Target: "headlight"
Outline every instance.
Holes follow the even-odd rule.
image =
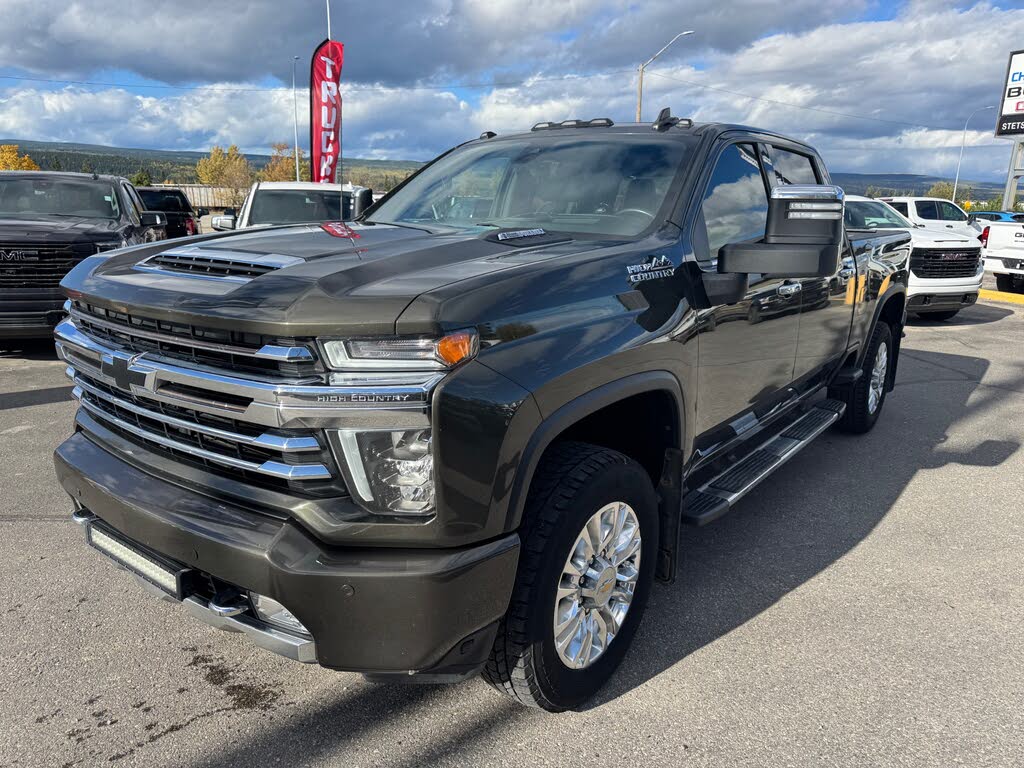
[[[130,244],[123,238],[119,240],[95,243],[96,248],[98,253],[126,247]]]
[[[430,429],[419,428],[409,430],[381,431],[339,430],[335,432],[343,452],[353,494],[362,505],[371,511],[382,514],[404,514],[423,515],[434,511],[435,493]]]
[[[475,356],[479,350],[479,340],[475,331],[463,330],[438,338],[412,337],[398,337],[323,341],[322,346],[330,367],[336,370],[436,370],[452,367]]]

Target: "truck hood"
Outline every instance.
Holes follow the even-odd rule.
[[[916,228],[909,230],[912,237],[913,244],[931,248],[951,248],[980,247],[980,242],[976,236],[972,237],[949,230],[943,230],[923,228]]]
[[[581,244],[568,236],[545,235],[498,242],[495,230],[429,232],[425,230],[378,224],[290,226],[202,236],[125,249],[82,262],[61,283],[70,297],[140,316],[275,335],[314,336],[393,333],[398,317],[417,296],[445,285],[581,250]],[[586,249],[600,244],[587,241]],[[267,270],[253,278],[250,273]]]
[[[73,216],[52,216],[27,214],[15,216],[7,215],[0,216],[0,241],[26,243],[61,243],[81,241],[110,241],[118,238],[119,222],[112,220]]]

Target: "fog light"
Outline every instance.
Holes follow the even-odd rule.
[[[250,596],[253,608],[259,618],[268,623],[290,631],[306,635],[311,635],[307,628],[289,611],[280,603],[273,599],[250,591]]]
[[[345,459],[354,495],[371,511],[382,513],[409,514],[427,514],[433,510],[435,501],[430,429],[413,429],[397,431],[370,431],[342,430],[337,433]]]

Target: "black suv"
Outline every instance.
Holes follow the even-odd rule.
[[[418,172],[358,221],[268,227],[137,248],[80,265],[64,282],[72,307],[55,334],[80,402],[75,433],[56,452],[56,471],[91,545],[136,574],[144,585],[211,625],[246,634],[255,644],[297,660],[394,680],[455,680],[477,673],[523,703],[554,711],[579,705],[611,675],[627,651],[655,579],[674,579],[681,526],[709,524],[831,425],[854,434],[872,428],[893,385],[903,329],[910,236],[906,231],[843,229],[844,200],[814,148],[777,134],[742,126],[692,123],[663,114],[654,125],[573,120],[503,137],[488,133],[445,154]],[[833,488],[818,488],[826,507]]]
[[[132,185],[123,178],[89,174],[0,171],[0,341],[6,338],[41,338],[49,336],[63,315],[61,308],[64,298],[59,288],[60,281],[72,267],[89,256],[123,247],[163,239],[166,220],[162,214],[148,211]]]

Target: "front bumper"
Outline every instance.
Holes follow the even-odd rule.
[[[946,311],[968,307],[976,303],[979,296],[978,289],[971,292],[959,293],[920,293],[908,298],[906,309],[907,313],[922,313]]]
[[[226,617],[212,615],[211,601],[201,595],[185,595],[184,607],[208,623],[246,633],[259,645],[305,662],[315,660],[327,667],[357,672],[450,679],[474,673],[485,661],[499,620],[506,610],[516,574],[519,540],[515,533],[474,547],[455,549],[343,548],[323,546],[292,521],[263,516],[156,478],[118,459],[78,432],[59,447],[54,458],[59,481],[75,502],[130,542],[199,572],[216,584],[259,593],[282,603],[310,632],[316,649],[260,621],[255,614]]]
[[[54,328],[66,314],[62,308],[64,299],[23,300],[0,295],[0,338],[12,339],[17,338],[52,338]]]

